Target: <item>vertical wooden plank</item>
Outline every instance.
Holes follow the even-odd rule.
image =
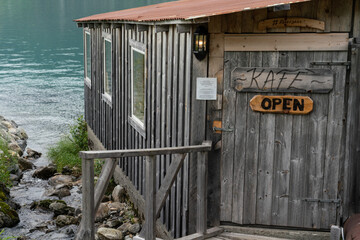
[[[309,144],[308,158],[305,167],[309,173],[308,176],[309,180],[304,197],[307,198],[318,199],[322,199],[323,183],[325,160],[326,138],[327,130],[328,114],[329,96],[321,94],[310,94],[313,101],[317,103],[313,111],[309,120],[309,132],[311,133],[308,144]],[[320,228],[321,213],[322,203],[311,202],[305,203],[304,218],[304,227]],[[331,53],[316,53],[314,55],[314,61],[319,62],[331,62]],[[306,67],[311,65],[307,63]]]
[[[334,66],[330,68],[335,72],[334,90],[330,92],[329,99],[328,119],[327,128],[326,159],[324,174],[324,184],[323,199],[338,199],[338,189],[341,172],[343,169],[344,157],[345,129],[344,125],[345,113],[344,108],[345,104],[344,99],[345,95],[346,73],[346,66]],[[322,208],[321,227],[323,228],[327,227],[335,221],[339,219],[337,215],[337,206],[334,204],[327,204],[327,208]],[[332,61],[346,61],[347,57],[347,52],[341,52],[337,53],[332,53]]]
[[[359,47],[355,46],[352,46],[351,65],[351,70],[349,80],[349,87],[348,85],[349,92],[347,116],[346,127],[346,151],[344,169],[344,173],[343,210],[343,216],[345,220],[354,213],[359,211],[359,190],[355,190],[359,182],[359,165],[357,159],[359,159],[359,152],[356,150],[360,148],[358,138],[359,140],[359,125],[360,121],[359,116],[359,109],[357,104],[359,101],[360,94],[359,92],[360,88],[358,79],[360,68],[356,67],[360,64],[360,58]],[[360,16],[360,2],[357,2],[355,18],[357,22]],[[358,37],[360,29],[356,29],[354,35]],[[355,132],[354,129],[358,129]],[[357,27],[360,22],[358,22]]]
[[[259,153],[259,134],[260,114],[252,111],[249,107],[248,109],[247,116],[247,137],[246,148],[245,181],[245,194],[244,206],[247,206],[244,213],[244,224],[254,224],[256,219],[256,209],[257,177],[257,173]],[[262,65],[262,52],[251,52],[249,66],[252,67],[257,67]],[[249,101],[257,94],[248,94],[248,101]]]
[[[272,216],[272,212],[273,176],[274,154],[275,123],[275,114],[265,114],[260,117],[259,140],[259,152],[258,167],[257,192],[256,223],[259,224],[270,225]],[[262,67],[278,67],[278,58],[279,56],[277,52],[263,52],[262,57]]]
[[[236,94],[236,103],[234,112],[236,121],[234,127],[235,134],[234,138],[235,142],[233,146],[234,156],[233,164],[233,168],[232,207],[232,221],[236,223],[243,224],[243,215],[245,207],[244,204],[244,179],[245,169],[246,155],[247,125],[247,109],[249,108],[249,104],[246,92],[241,94]],[[247,67],[249,55],[248,51],[243,53],[237,53],[236,59],[238,63],[237,65]],[[224,138],[223,139],[224,143],[225,137],[230,134],[223,133]],[[232,86],[226,85],[225,89]],[[224,161],[225,157],[221,160]],[[227,111],[231,111],[229,108]],[[223,147],[225,151],[225,146],[223,146]]]
[[[145,227],[146,235],[145,239],[148,239],[155,240],[156,235],[155,237],[156,213],[155,215],[156,208],[156,204],[155,200],[156,192],[156,157],[154,156],[150,156],[146,157],[146,176],[145,174],[146,181],[146,185],[145,190],[146,188],[145,201]]]
[[[172,124],[172,92],[173,60],[173,42],[174,38],[173,37],[175,26],[169,27],[168,38],[167,51],[168,53],[166,59],[167,63],[167,67],[166,72],[167,70],[166,87],[166,111],[165,140],[165,146],[170,147],[172,142],[171,138],[172,138],[171,134]],[[175,213],[171,211],[170,205],[171,206],[170,198],[172,193],[171,192],[167,198],[165,207],[166,223],[167,228],[170,229],[172,217],[171,215]],[[166,169],[168,169],[170,165],[171,156],[167,154],[166,159]]]
[[[94,163],[92,160],[82,159],[82,181],[83,191],[82,210],[83,214],[82,221],[82,227],[84,232],[79,234],[80,239],[88,239],[93,240],[95,237],[95,229],[94,224],[95,219],[94,202]]]
[[[197,230],[197,233],[204,234],[206,234],[207,226],[207,152],[199,152],[198,155],[198,165],[197,169],[198,173],[197,176],[198,176],[197,180],[198,184],[197,189],[197,194],[198,198],[197,205],[197,222],[196,226]]]
[[[239,12],[237,13],[236,13],[224,15],[221,16],[221,32],[224,33],[241,33],[243,32],[242,27],[243,26],[242,22],[243,16],[242,18],[243,12]]]
[[[185,61],[185,33],[179,33],[179,57],[178,62],[179,60],[178,77],[178,109],[177,142],[178,146],[182,146],[184,143],[183,135],[184,133],[184,113],[185,109],[184,104],[185,92],[184,94],[185,80],[185,65],[183,64]],[[183,178],[184,166],[181,171],[178,173],[177,186],[176,200],[177,204],[176,209],[176,237],[180,237],[182,233],[182,216],[183,212],[182,199],[183,181],[182,183]]]
[[[171,130],[172,137],[171,141],[172,146],[178,146],[177,141],[178,111],[178,80],[179,58],[179,33],[176,31],[174,31],[174,51],[173,64],[172,93],[172,132]],[[177,222],[178,218],[177,211],[177,199],[176,195],[177,193],[178,185],[181,179],[179,171],[177,179],[171,190],[171,206],[170,206],[172,214],[171,222],[171,226],[170,230],[173,236],[176,237]]]
[[[191,102],[191,77],[192,55],[192,27],[190,33],[186,33],[186,37],[185,42],[186,40],[185,57],[185,85],[184,118],[184,146],[188,146],[190,143],[190,124]],[[189,154],[185,159],[183,169],[184,169],[183,182],[183,192],[182,190],[183,198],[183,204],[182,231],[182,235],[185,236],[187,232],[187,228],[188,212],[189,208],[188,204],[189,199],[188,194],[189,196]]]
[[[353,1],[351,0],[343,0],[340,5],[339,2],[335,0],[332,0],[331,3],[332,10],[331,11],[331,31],[334,32],[349,32],[351,31],[352,23],[352,17]]]
[[[331,25],[332,18],[331,20],[332,13],[332,9],[331,4],[332,0],[318,0],[317,12],[317,19],[325,22],[325,31],[323,32],[331,32]]]
[[[222,147],[221,172],[220,178],[221,182],[220,216],[221,221],[232,221],[232,208],[233,186],[234,155],[234,131],[227,131],[222,133],[222,140],[223,142]],[[233,68],[238,65],[242,65],[245,63],[241,59],[245,53],[230,53],[226,52],[224,57],[225,61],[224,68],[224,85],[223,100],[225,104],[223,106],[223,128],[228,129],[234,129],[235,125],[235,112],[231,109],[235,109],[235,105],[236,93],[232,88],[231,78],[230,74]]]
[[[276,117],[275,136],[274,143],[274,165],[273,196],[272,210],[273,214],[272,221],[272,225],[286,226],[288,222],[289,187],[290,175],[290,166],[292,142],[292,131],[293,115],[281,115]],[[279,67],[284,67],[284,68],[293,66],[293,62],[295,61],[295,52],[279,52]]]
[[[161,45],[162,51],[161,62],[159,62],[159,65],[161,65],[161,113],[160,124],[161,128],[160,135],[160,147],[165,147],[166,139],[166,113],[167,97],[166,92],[167,88],[166,84],[167,84],[167,50],[168,46],[167,37],[168,32],[162,32],[162,47]],[[165,157],[167,156],[162,155],[160,159],[161,161],[161,168],[160,177],[161,183],[162,183],[166,173],[166,161]],[[165,218],[166,220],[166,215],[164,209],[161,214],[164,223],[166,223]],[[165,210],[166,206],[164,206]]]
[[[207,59],[200,61],[193,57],[192,60],[191,92],[191,109],[189,106],[190,116],[191,116],[190,123],[190,145],[195,145],[202,144],[205,138],[206,122],[206,101],[196,100],[196,96],[195,92],[196,86],[196,81],[197,77],[202,77],[207,76],[207,67],[208,63]],[[197,157],[198,157],[197,153],[189,154],[189,165],[188,169],[189,173],[188,202],[188,234],[195,233],[196,231],[196,221],[197,203],[197,162],[198,164]]]

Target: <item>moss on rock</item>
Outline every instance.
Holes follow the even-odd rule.
[[[19,223],[20,221],[19,217],[16,211],[9,206],[9,205],[2,201],[0,201],[0,227],[12,227]]]

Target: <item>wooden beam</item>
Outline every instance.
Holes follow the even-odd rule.
[[[148,25],[139,24],[135,26],[137,26],[137,31],[140,32],[148,31],[149,27]]]
[[[225,51],[348,51],[349,37],[348,33],[338,33],[318,34],[314,33],[304,34],[301,33],[297,34],[250,34],[252,35],[245,34],[225,35]]]
[[[177,155],[176,155],[168,169],[166,171],[166,175],[164,179],[162,180],[162,184],[160,188],[156,194],[156,216],[158,217],[161,211],[161,210],[165,203],[166,199],[173,184],[176,179],[177,175],[183,164],[186,154],[179,154]]]
[[[198,152],[198,157],[197,178],[197,224],[196,228],[198,233],[205,235],[206,235],[207,227],[207,163],[208,153],[206,152]]]
[[[133,203],[135,208],[139,211],[139,215],[141,215],[145,213],[145,201],[143,197],[135,187],[132,183],[130,179],[126,176],[119,166],[116,166],[115,170],[114,175],[115,182],[122,185],[126,190],[126,191],[130,198],[132,203]],[[160,220],[156,220],[156,235],[161,238],[167,240],[172,239],[171,235],[170,234]]]
[[[103,23],[102,26],[104,28],[110,28],[111,26],[111,24],[109,23]]]
[[[195,152],[200,152],[211,151],[212,146],[210,142],[205,142],[201,145],[174,147],[157,148],[147,149],[140,149],[118,150],[96,151],[81,151],[79,154],[81,158],[93,159],[100,158],[120,158],[124,157],[145,156],[164,155],[171,154],[175,154]]]
[[[95,218],[94,203],[94,162],[86,159],[82,159],[82,197],[82,218],[78,232],[76,236],[76,240],[80,240],[85,239],[94,240],[95,236],[94,222]]]
[[[180,238],[177,238],[177,240],[197,240],[209,238],[214,237],[220,234],[224,231],[224,229],[220,227],[214,227],[209,229],[208,229],[205,235],[204,235],[197,233]]]
[[[99,206],[105,193],[110,180],[114,172],[115,168],[117,162],[116,159],[112,159],[108,158],[109,159],[106,159],[100,175],[97,182],[95,189],[95,197],[94,199],[95,203],[94,208],[94,212],[97,212]]]
[[[177,32],[180,33],[189,33],[192,26],[193,25],[183,24],[180,24],[176,25]]]
[[[170,31],[169,30],[169,25],[155,25],[155,33],[164,32]]]
[[[125,30],[132,30],[136,27],[135,26],[134,24],[125,24]]]
[[[156,157],[154,156],[148,156],[145,160],[145,166],[146,164],[145,173],[146,184],[145,189],[146,192],[145,197],[145,239],[154,240],[155,240],[155,235],[156,213],[156,203],[155,199],[156,193],[156,161],[155,163]]]

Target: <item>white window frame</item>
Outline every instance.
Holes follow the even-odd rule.
[[[142,43],[130,39],[129,41],[131,58],[130,59],[131,74],[130,93],[131,94],[130,109],[129,123],[144,137],[145,137],[145,124],[146,118],[145,120],[146,98],[145,94],[146,84],[146,45]],[[135,51],[143,55],[144,59],[144,70],[143,68],[144,74],[144,122],[143,122],[137,117],[133,114],[134,100],[134,87],[133,89],[134,81],[134,75],[133,68],[134,70],[133,61],[133,55],[134,51]]]
[[[106,32],[102,32],[103,42],[103,80],[104,92],[102,95],[102,100],[104,101],[111,106],[112,104],[112,92],[109,95],[109,93],[105,91],[106,79],[106,41],[109,42],[111,47],[110,52],[112,52],[112,45],[111,34]],[[112,60],[111,62],[111,74],[110,78],[111,84],[111,92],[112,90],[113,92],[112,75],[113,71]],[[112,59],[112,56],[110,56],[111,58]]]
[[[90,29],[86,28],[84,30],[84,81],[85,85],[89,87],[91,90],[91,68],[90,69],[90,76],[88,76],[88,70],[87,51],[89,47],[90,47],[90,54],[91,54],[91,34]],[[88,46],[87,45],[87,36],[89,36],[90,38],[90,46]],[[91,61],[91,60],[90,60],[90,68],[91,66]],[[90,57],[90,58],[91,59],[91,55]]]

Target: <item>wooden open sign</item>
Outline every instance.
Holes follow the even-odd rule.
[[[310,113],[313,109],[313,101],[309,97],[303,96],[269,96],[257,95],[251,99],[250,104],[251,110],[255,111],[267,113],[275,113],[296,114],[306,114]]]

